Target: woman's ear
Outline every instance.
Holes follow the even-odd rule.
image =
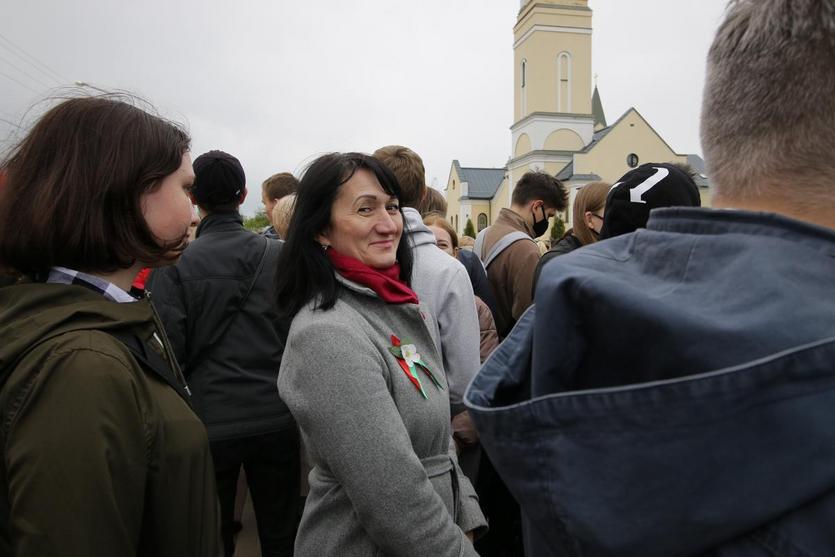
[[[328,231],[324,231],[316,235],[315,240],[324,248],[329,247],[330,243],[328,237]]]

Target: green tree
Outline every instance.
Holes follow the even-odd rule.
[[[264,210],[260,210],[252,217],[248,217],[244,218],[244,227],[248,230],[255,232],[259,232],[263,229],[270,224],[265,214]]]
[[[476,237],[476,234],[474,226],[472,220],[468,217],[464,230],[463,235],[468,236],[474,238]]]
[[[562,238],[565,232],[565,224],[562,219],[560,214],[554,216],[551,228],[551,232],[550,236],[552,243]]]

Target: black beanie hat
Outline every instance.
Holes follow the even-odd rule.
[[[219,205],[237,202],[245,186],[245,173],[238,159],[231,155],[219,150],[213,150],[201,155],[194,160],[193,165],[195,176],[192,194],[198,204]]]
[[[600,240],[632,232],[639,228],[645,227],[651,210],[656,208],[678,206],[697,207],[701,205],[698,188],[691,177],[679,167],[666,163],[648,163],[626,173],[610,190],[607,196],[603,223],[600,233]]]

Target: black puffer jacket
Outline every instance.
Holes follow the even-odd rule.
[[[562,238],[542,256],[535,271],[532,296],[535,296],[535,292],[539,277],[543,267],[546,263],[557,256],[567,254],[583,245],[579,239],[569,231],[566,235]]]
[[[176,265],[154,271],[148,284],[152,298],[165,326],[177,358],[189,381],[194,407],[206,425],[211,441],[268,433],[294,426],[293,418],[277,392],[277,377],[284,347],[279,331],[283,329],[273,302],[273,287],[277,258],[283,242],[265,238],[243,228],[240,214],[211,214],[203,219],[197,231],[197,239],[191,243]],[[253,287],[244,301],[251,283]]]

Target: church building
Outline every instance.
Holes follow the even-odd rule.
[[[587,0],[522,0],[514,32],[514,122],[511,128],[512,155],[505,166],[498,168],[475,168],[463,166],[454,159],[445,190],[448,204],[448,219],[460,235],[468,219],[472,220],[477,232],[489,226],[503,208],[510,206],[513,188],[521,176],[529,170],[541,170],[557,176],[567,187],[572,204],[578,188],[592,181],[614,182],[629,170],[646,162],[663,162],[689,164],[698,174],[696,179],[705,207],[710,204],[709,190],[702,159],[697,155],[677,154],[635,108],[631,108],[611,125],[607,124],[600,95],[596,86],[592,89],[592,13]],[[562,217],[568,228],[572,225],[570,208]]]

